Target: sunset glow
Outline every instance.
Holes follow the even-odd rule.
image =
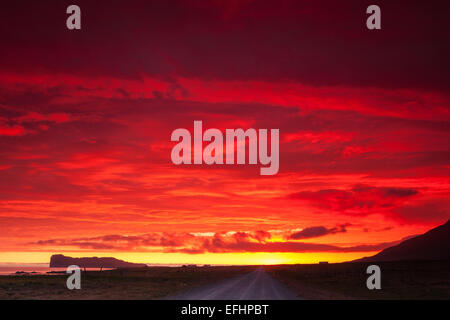
[[[163,2],[139,2],[132,10],[146,14],[132,15],[113,2],[107,9],[92,2],[80,2],[86,12],[86,26],[76,34],[59,27],[61,6],[49,6],[40,28],[33,27],[37,22],[30,8],[19,22],[5,7],[0,18],[9,30],[2,30],[0,93],[0,262],[35,263],[48,262],[51,255],[59,253],[75,257],[110,256],[132,262],[157,264],[282,264],[348,261],[371,255],[408,237],[424,232],[450,219],[450,101],[448,75],[449,43],[432,48],[428,39],[447,31],[424,24],[415,33],[407,22],[415,17],[415,10],[383,20],[387,30],[374,35],[361,28],[361,13],[325,0],[328,11],[300,1],[277,6],[251,1],[210,1],[197,5],[185,0],[166,8]],[[195,120],[201,120],[204,128],[279,129],[279,172],[271,176],[260,175],[260,165],[173,165],[171,133],[178,128],[192,128]],[[386,4],[388,10],[402,12],[396,4]],[[435,25],[449,17],[435,15]],[[332,18],[344,14],[338,23]]]

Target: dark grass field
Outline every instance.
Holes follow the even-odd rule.
[[[271,266],[265,267],[266,271],[283,283],[300,297],[307,299],[434,299],[450,300],[450,261],[440,262],[387,262],[373,263],[381,267],[381,290],[368,290],[366,286],[367,277],[366,270],[371,263],[348,263],[316,265],[293,265]]]
[[[0,299],[157,299],[172,295],[184,290],[239,275],[251,271],[255,267],[229,267],[153,267],[134,269],[123,269],[104,271],[94,271],[82,272],[81,281],[82,290],[67,290],[66,285],[67,275],[42,275],[0,276]]]
[[[67,290],[66,285],[67,275],[38,275],[0,276],[0,299],[159,299],[174,295],[185,290],[233,277],[255,270],[256,266],[237,266],[213,267],[153,267],[134,269],[123,269],[104,271],[94,271],[82,272],[81,290]],[[381,267],[381,290],[368,290],[366,286],[366,268],[371,263],[351,263],[329,264],[264,266],[266,271],[285,285],[301,298],[310,299],[450,299],[450,261],[446,262],[403,262],[375,263]]]

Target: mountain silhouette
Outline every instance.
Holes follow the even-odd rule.
[[[76,265],[82,268],[126,268],[145,267],[145,264],[132,263],[110,257],[98,258],[100,257],[88,257],[76,258],[65,256],[61,254],[51,255],[50,263],[49,267],[56,267],[65,268],[71,265]]]
[[[432,260],[437,261],[450,260],[450,219],[444,224],[439,226],[421,235],[411,238],[391,247],[385,249],[371,257],[366,257],[355,261],[366,262],[397,261],[414,260]]]

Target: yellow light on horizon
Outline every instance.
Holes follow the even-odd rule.
[[[332,263],[349,261],[373,254],[373,252],[341,253],[330,253],[326,252],[316,253],[266,253],[262,252],[254,253],[214,253],[196,254],[151,252],[86,252],[74,251],[76,252],[57,252],[73,257],[113,257],[130,262],[152,264],[161,264],[165,265],[178,264],[188,264],[235,265],[262,265],[285,264],[313,264],[323,260]],[[54,252],[0,252],[0,263],[48,263],[52,254],[57,254]]]

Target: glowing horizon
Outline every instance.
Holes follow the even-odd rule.
[[[155,263],[238,264],[343,262],[372,255],[408,237],[426,232],[450,219],[450,94],[446,64],[450,54],[444,45],[430,43],[430,39],[446,39],[448,17],[439,11],[431,18],[425,16],[420,26],[410,25],[430,4],[406,11],[396,3],[384,4],[383,30],[366,30],[363,19],[366,13],[356,1],[336,5],[334,1],[322,0],[313,3],[291,2],[210,2],[199,5],[183,0],[173,3],[131,0],[125,13],[120,3],[108,3],[108,7],[91,1],[80,5],[87,14],[86,28],[68,31],[64,24],[65,10],[59,5],[31,3],[19,20],[16,6],[5,4],[0,17],[7,29],[2,31],[0,78],[0,262],[47,261],[53,252],[74,256],[110,256],[132,262]],[[195,120],[201,121],[203,132],[211,128],[279,129],[279,160],[271,176],[260,175],[260,165],[175,165],[171,160],[171,133],[178,128],[192,128]]]
[[[64,254],[74,258],[89,257],[111,257],[133,263],[172,265],[194,264],[199,265],[207,264],[214,265],[263,265],[286,264],[314,264],[324,261],[331,263],[347,262],[356,259],[373,254],[373,252],[367,252],[363,254],[351,254],[344,258],[340,255],[335,253],[304,254],[286,253],[239,253],[209,254],[196,256],[179,254],[155,253],[151,259],[148,253],[127,253],[89,252],[65,252]],[[31,263],[48,264],[52,254],[58,254],[58,252],[15,252],[13,253],[0,253],[0,263],[26,264]],[[7,259],[13,259],[19,254],[24,261],[10,261]]]

